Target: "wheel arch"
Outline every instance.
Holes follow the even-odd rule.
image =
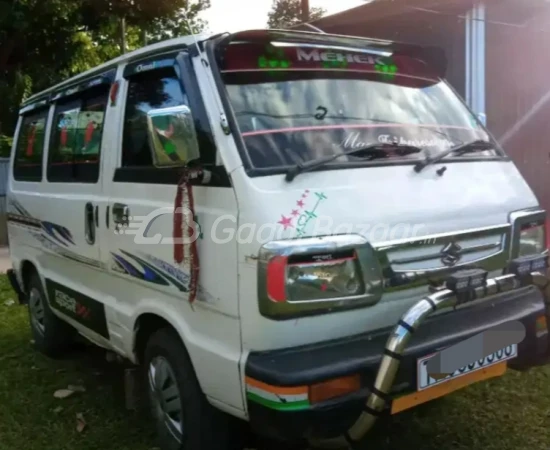
[[[20,276],[22,284],[21,285],[23,291],[28,295],[28,288],[32,275],[36,274],[40,277],[39,273],[38,268],[35,263],[28,259],[26,259],[21,262],[20,267]]]
[[[134,324],[134,334],[133,351],[135,359],[139,364],[143,363],[144,355],[148,340],[157,331],[163,328],[170,328],[177,334],[187,351],[187,347],[180,333],[177,327],[166,318],[155,313],[147,312],[139,315]]]

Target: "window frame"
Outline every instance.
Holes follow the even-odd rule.
[[[229,38],[225,35],[205,42],[205,50],[209,60],[212,75],[226,115],[230,131],[233,137],[246,174],[250,178],[287,174],[288,167],[255,168],[250,158],[243,138],[222,76],[221,65],[223,61],[222,51]],[[487,133],[499,146],[502,155],[483,157],[462,156],[458,158],[448,158],[444,159],[445,164],[450,164],[476,162],[511,162],[512,160],[503,150],[498,141],[486,126],[479,119],[472,109],[445,78],[440,79],[446,84],[458,98],[468,111],[470,111],[476,121],[480,125],[480,129]],[[372,167],[411,166],[419,161],[393,161],[354,162],[353,166],[347,163],[336,162],[313,169],[314,172],[321,171],[362,169]],[[403,45],[407,48],[428,49],[424,47]],[[399,47],[402,44],[393,44]]]
[[[12,146],[13,161],[11,169],[13,180],[17,182],[29,182],[38,183],[42,182],[44,175],[44,169],[45,163],[44,159],[48,144],[48,129],[50,118],[50,105],[46,103],[33,108],[26,108],[21,110],[18,123],[16,137]],[[30,167],[21,166],[18,161],[19,148],[26,118],[33,117],[41,118],[44,117],[44,135],[40,157],[40,164]]]
[[[208,183],[202,184],[203,186],[222,187],[231,187],[229,176],[223,166],[216,165],[218,150],[206,108],[192,63],[191,56],[192,49],[183,48],[179,51],[164,52],[154,56],[150,56],[127,64],[123,71],[125,86],[123,98],[124,103],[121,108],[121,121],[123,128],[125,124],[130,82],[133,75],[143,71],[135,71],[139,65],[150,65],[160,61],[172,60],[172,66],[162,64],[147,71],[164,70],[168,67],[173,67],[180,84],[182,91],[187,98],[195,123],[195,129],[198,136],[203,136],[204,140],[199,139],[201,162],[202,167],[212,171],[213,175]],[[123,166],[123,151],[124,127],[118,141],[119,152],[113,180],[115,182],[155,184],[176,185],[181,177],[181,167],[160,168],[153,165],[149,166]],[[205,145],[210,145],[209,149],[205,153]],[[209,156],[203,160],[204,155]]]
[[[51,183],[94,184],[98,184],[101,179],[101,173],[103,138],[105,129],[107,112],[110,104],[110,92],[111,84],[100,83],[98,84],[93,84],[87,88],[68,95],[58,95],[52,103],[53,111],[50,132],[48,142],[48,147],[46,165],[46,182]],[[79,115],[82,110],[82,106],[89,98],[98,98],[104,94],[105,106],[103,113],[103,121],[99,138],[100,145],[95,164],[82,163],[73,161],[64,165],[55,166],[56,162],[51,160],[54,153],[53,146],[57,141],[53,134],[57,131],[57,121],[59,114],[60,105],[64,105],[74,102],[79,102]]]
[[[171,58],[163,55],[158,60],[161,64],[153,68],[145,70],[130,70],[129,67],[152,66],[156,63],[149,58],[142,63],[135,63],[125,68],[125,75],[127,86],[121,123],[122,123],[121,136],[122,136],[121,145],[121,149],[119,161],[119,167],[126,169],[152,168],[159,169],[153,165],[151,156],[151,165],[124,165],[124,147],[126,134],[127,117],[131,83],[139,84],[139,77],[145,74],[154,75],[159,73],[163,74],[163,78],[167,78],[164,74],[173,69],[174,79],[179,87],[183,98],[189,100],[181,79],[180,75],[175,64],[175,57]],[[170,65],[165,63],[170,60],[174,60],[174,64]],[[147,143],[148,148],[151,145]]]

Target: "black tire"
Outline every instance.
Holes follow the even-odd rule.
[[[238,420],[212,407],[207,400],[201,389],[188,354],[178,335],[171,329],[165,328],[157,331],[150,338],[145,349],[143,369],[144,375],[144,386],[147,393],[148,405],[155,424],[161,450],[242,450],[241,425]],[[179,407],[179,412],[175,412],[176,407]],[[175,424],[180,426],[179,431]],[[164,375],[168,374],[168,380]]]
[[[40,279],[35,272],[30,279],[27,292],[30,327],[34,342],[35,347],[41,352],[50,357],[59,357],[68,351],[72,345],[76,334],[76,330],[68,324],[54,315],[50,307]]]

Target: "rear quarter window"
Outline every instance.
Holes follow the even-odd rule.
[[[32,181],[39,182],[42,178],[44,144],[48,110],[45,109],[38,112],[34,112],[23,116],[19,133],[17,137],[14,159],[13,172],[14,179],[18,181]]]

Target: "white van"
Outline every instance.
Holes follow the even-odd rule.
[[[52,356],[65,350],[76,333],[142,366],[162,449],[232,449],[235,419],[247,420],[255,431],[272,439],[335,448],[360,441],[380,414],[394,414],[474,382],[502,374],[508,366],[522,369],[547,362],[548,338],[544,295],[534,286],[545,287],[546,248],[545,213],[521,175],[490,134],[443,79],[445,58],[438,50],[377,40],[289,31],[251,31],[232,34],[178,38],[130,53],[33,96],[22,107],[14,143],[8,196],[10,249],[13,265],[10,280],[29,310],[36,348]],[[514,320],[524,325],[524,338],[480,355],[471,353],[466,364],[442,375],[427,370],[427,356]]]

